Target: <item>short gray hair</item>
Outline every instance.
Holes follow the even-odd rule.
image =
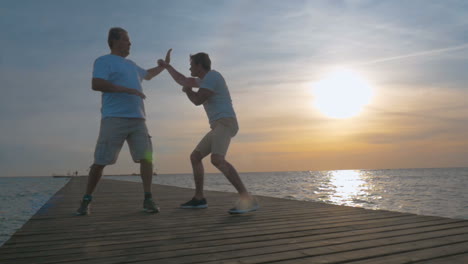
[[[114,27],[110,29],[108,35],[108,44],[111,49],[112,47],[113,41],[115,40],[119,40],[121,36],[122,33],[126,33],[128,32],[124,29],[119,27]]]

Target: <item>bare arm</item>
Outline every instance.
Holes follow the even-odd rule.
[[[144,99],[147,97],[141,92],[135,89],[128,88],[123,86],[115,85],[112,83],[106,80],[98,78],[93,78],[92,81],[92,90],[96,91],[112,93],[126,93],[135,95],[139,96]]]
[[[176,82],[180,85],[186,87],[199,87],[199,83],[198,83],[196,78],[190,77],[186,77],[182,74],[179,72],[169,64],[166,64],[165,67],[166,69],[174,80]]]
[[[158,59],[158,65],[165,68],[169,73],[174,80],[175,81],[180,85],[186,87],[199,87],[199,85],[196,78],[188,77],[186,77],[170,65],[170,58],[172,50],[173,49],[169,49],[166,55],[166,56],[165,60],[160,59],[159,61]]]
[[[147,70],[148,72],[148,74],[143,78],[146,80],[150,80],[156,76],[164,70],[166,68],[162,65],[159,65],[160,63],[158,62],[158,66]],[[169,64],[170,62],[170,57],[172,49],[169,49],[167,52],[166,57],[164,61],[165,64]]]
[[[165,68],[161,66],[158,66],[147,70],[148,73],[147,74],[144,78],[146,80],[150,80],[156,76],[164,70]]]
[[[190,88],[192,87],[185,87],[187,86],[183,87],[183,91],[187,94],[187,96],[192,103],[198,106],[199,105],[203,104],[206,100],[214,94],[212,91],[204,88],[201,88],[197,91],[199,92],[195,92]]]

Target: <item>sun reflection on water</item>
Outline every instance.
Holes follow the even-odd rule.
[[[336,204],[353,206],[357,203],[363,202],[361,198],[367,196],[369,190],[369,186],[365,179],[365,175],[362,171],[356,170],[339,170],[335,171],[328,171],[330,195],[328,198],[329,201]]]

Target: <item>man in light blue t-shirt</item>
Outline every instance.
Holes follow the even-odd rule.
[[[238,191],[240,198],[236,206],[228,211],[232,214],[239,214],[254,211],[258,209],[258,205],[255,199],[248,192],[236,170],[225,158],[231,139],[238,131],[238,124],[228,87],[222,75],[218,72],[211,69],[211,61],[207,53],[199,53],[190,56],[190,69],[192,78],[186,77],[173,68],[167,61],[170,61],[170,49],[165,60],[158,60],[158,64],[165,67],[170,74],[177,83],[183,86],[183,90],[191,102],[196,105],[203,105],[209,120],[211,131],[209,131],[195,148],[190,157],[192,165],[196,190],[193,198],[189,201],[181,205],[182,208],[207,208],[207,202],[204,196],[203,190],[204,170],[202,159],[211,154],[211,163],[222,172]],[[199,87],[198,91],[193,91],[192,87]]]
[[[78,215],[86,215],[90,213],[89,208],[94,190],[102,175],[104,167],[115,163],[125,140],[128,144],[134,162],[140,163],[140,170],[143,183],[144,193],[143,209],[149,213],[158,213],[159,209],[152,199],[151,187],[153,171],[151,138],[148,132],[145,120],[145,112],[143,100],[145,96],[141,85],[142,80],[150,80],[165,69],[161,65],[147,70],[143,69],[130,60],[125,58],[129,55],[131,43],[127,31],[121,28],[110,28],[108,36],[108,43],[111,53],[97,58],[94,63],[92,83],[92,90],[102,92],[102,103],[101,112],[102,116],[99,135],[94,154],[94,162],[90,169],[87,188],[80,206],[76,213]],[[167,56],[167,63],[170,58]]]

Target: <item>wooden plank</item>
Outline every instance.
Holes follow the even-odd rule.
[[[224,240],[214,242],[210,241],[198,243],[196,248],[191,247],[186,243],[182,242],[176,245],[167,244],[163,241],[159,242],[155,242],[150,240],[142,242],[133,242],[129,245],[125,243],[107,245],[101,244],[100,249],[102,253],[110,256],[120,250],[128,248],[145,248],[157,246],[160,252],[172,251],[175,254],[181,254],[210,253],[215,249],[219,251],[238,250],[261,247],[302,243],[317,241],[334,239],[337,244],[340,241],[360,241],[362,235],[370,234],[373,237],[385,237],[384,233],[392,233],[386,236],[393,236],[401,234],[427,232],[435,230],[433,226],[416,229],[404,229],[398,232],[381,232],[377,232],[380,230],[364,230],[354,234],[350,234],[338,233],[309,236],[293,237],[287,237],[280,239],[270,240],[257,240],[250,242],[243,240],[243,243],[239,244],[234,239],[228,242]],[[22,257],[29,257],[46,256],[53,253],[51,248],[44,247],[36,252],[23,252]],[[79,253],[79,247],[75,244],[75,248],[67,249],[60,249],[60,254],[72,254]],[[441,230],[465,226],[460,223],[455,224],[443,225],[438,225],[437,228]],[[166,253],[162,253],[158,256],[169,255]]]
[[[437,259],[439,262],[442,258],[446,264],[452,263],[468,263],[468,262],[462,262],[463,259],[468,260],[468,242],[463,242],[461,243],[457,243],[428,248],[429,249],[415,250],[410,252],[406,252],[398,254],[393,254],[375,259],[369,259],[362,261],[354,262],[357,264],[383,264],[406,263],[415,263],[420,262],[427,263],[431,260]],[[465,258],[460,258],[463,256],[456,254],[463,254]]]
[[[100,263],[191,263],[262,263],[271,262],[294,263],[336,263],[354,261],[365,263],[402,263],[427,260],[435,261],[452,260],[452,264],[465,259],[468,253],[464,247],[468,241],[468,221],[373,210],[266,197],[259,197],[262,207],[258,212],[237,216],[227,215],[227,210],[237,198],[237,194],[211,191],[206,192],[210,208],[202,210],[178,209],[179,204],[192,196],[193,190],[169,186],[154,185],[154,192],[163,211],[155,215],[148,215],[140,211],[143,196],[141,184],[104,179],[98,186],[93,203],[93,215],[81,217],[73,216],[86,183],[86,178],[74,178],[52,198],[8,241],[0,249],[0,263]]]
[[[428,253],[433,253],[434,255],[445,254],[445,249],[460,245],[453,254],[456,254],[466,250],[468,243],[466,240],[467,233],[459,235],[455,234],[444,238],[437,237],[429,238],[422,240],[412,240],[409,241],[393,239],[391,243],[376,240],[363,242],[356,245],[343,244],[330,247],[323,247],[304,250],[299,251],[305,256],[295,259],[284,259],[280,254],[276,255],[272,254],[260,256],[260,261],[257,257],[246,260],[242,259],[242,263],[260,263],[272,260],[278,263],[335,263],[347,263],[356,262],[360,260],[367,260],[363,263],[391,263],[387,261],[387,256],[397,254],[401,261],[392,263],[407,263],[416,254],[421,252]]]
[[[356,229],[352,230],[347,227],[338,227],[334,229],[322,229],[318,225],[317,229],[305,230],[307,229],[291,232],[281,232],[273,230],[270,232],[263,234],[256,233],[253,237],[250,233],[248,237],[243,237],[243,243],[269,241],[278,241],[282,239],[300,239],[319,238],[330,239],[349,236],[359,236],[368,233],[395,232],[399,230],[413,230],[413,232],[417,232],[416,228],[441,228],[462,225],[467,223],[453,223],[449,220],[434,221],[428,222],[424,225],[411,223],[415,219],[411,218],[384,226],[380,221],[378,227],[367,226],[365,229]],[[26,245],[22,247],[16,247],[15,251],[17,252],[21,249],[22,254],[38,251],[44,253],[48,250],[64,250],[68,248],[80,247],[84,241],[87,243],[98,242],[97,239],[89,239],[81,240],[77,243],[73,243],[65,244],[61,243],[53,245],[49,243],[45,247],[38,246],[34,243]],[[150,243],[156,245],[164,246],[167,237],[162,237],[159,232],[158,237],[150,236],[145,238],[140,237],[122,242],[117,241],[106,244],[104,241],[99,244],[102,246],[117,247],[123,243],[131,243],[134,245],[145,243]],[[223,236],[221,241],[212,242],[214,238],[202,240],[197,240],[185,238],[184,242],[196,243],[200,245],[210,246],[215,245],[232,244],[239,240],[239,236],[231,238]],[[184,244],[181,243],[179,247],[184,248]]]
[[[468,247],[465,247],[465,251],[459,254],[453,255],[447,257],[447,256],[440,257],[426,260],[414,262],[415,263],[434,264],[440,264],[459,263],[468,263]]]

